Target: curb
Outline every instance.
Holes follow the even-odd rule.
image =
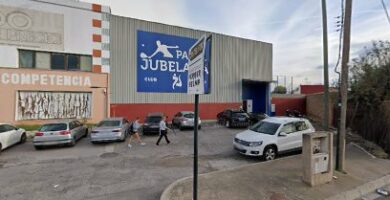
[[[390,184],[390,174],[387,175],[382,177],[376,180],[374,180],[359,186],[353,189],[337,195],[335,195],[324,200],[352,200],[357,199],[363,196],[373,192],[377,189],[385,186]]]
[[[172,183],[166,188],[164,190],[161,196],[160,195],[160,200],[170,200],[171,195],[170,194],[170,193],[174,187],[175,187],[183,182],[188,179],[192,179],[192,176],[188,177],[186,177],[179,179]]]
[[[362,185],[355,187],[355,188],[327,198],[324,200],[354,200],[373,192],[377,189],[385,186],[390,184],[390,173],[384,176],[375,180],[370,181]],[[160,197],[160,200],[170,200],[170,196],[172,189],[181,184],[189,179],[192,179],[192,175],[187,177],[184,177],[175,181],[166,187]],[[244,167],[258,165],[259,163],[250,164],[219,170],[202,174],[199,174],[199,177],[206,176],[223,172],[226,172]],[[279,160],[288,159],[292,157],[296,157],[301,155],[294,156],[277,159]],[[264,163],[274,162],[272,160],[267,162],[261,162]]]
[[[259,164],[271,163],[277,161],[290,159],[295,158],[300,156],[302,155],[295,155],[293,156],[278,158],[277,160],[265,161],[257,163],[246,164],[244,165],[232,167],[220,170],[204,173],[198,174],[198,178],[199,177],[207,176],[220,173],[227,172],[235,170],[242,168],[253,166],[255,166]],[[179,179],[173,182],[165,188],[160,197],[160,200],[171,200],[170,195],[172,189],[186,181],[187,179],[191,179],[192,181],[193,176],[188,176]]]

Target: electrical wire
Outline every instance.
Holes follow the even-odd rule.
[[[390,24],[390,19],[388,11],[385,3],[384,0],[381,0],[382,6],[386,15],[388,23]]]
[[[339,45],[338,49],[339,49],[337,62],[336,63],[334,70],[334,72],[338,74],[339,75],[339,79],[340,81],[341,74],[337,69],[340,63],[342,51],[342,41],[344,26],[344,0],[340,0],[341,2],[341,14],[340,18],[341,18],[340,22]]]

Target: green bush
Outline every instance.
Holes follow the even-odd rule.
[[[34,131],[38,130],[41,126],[42,125],[21,125],[16,127],[24,129],[27,131]]]
[[[287,92],[287,91],[286,87],[282,86],[276,86],[273,92],[273,93],[278,94],[286,94]]]

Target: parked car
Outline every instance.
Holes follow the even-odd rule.
[[[217,117],[218,123],[227,127],[227,128],[238,127],[248,127],[250,124],[250,119],[248,115],[245,111],[241,110],[228,109],[218,114]]]
[[[26,140],[26,133],[24,129],[18,128],[11,125],[7,124],[0,123],[0,152],[5,149],[19,143],[24,143]]]
[[[270,116],[266,115],[268,114],[262,113],[248,113],[248,114],[250,121],[251,125],[255,124],[264,119]]]
[[[119,141],[123,142],[129,134],[130,123],[129,123],[127,119],[123,118],[107,118],[98,123],[98,125],[94,128],[93,128],[91,132],[90,139],[92,143],[100,142]]]
[[[163,113],[149,113],[145,120],[144,125],[143,123],[142,130],[143,134],[158,134],[159,132],[159,124],[162,119],[164,115]]]
[[[56,145],[65,145],[74,146],[78,140],[83,137],[87,137],[88,133],[88,128],[81,123],[77,120],[65,120],[54,123],[50,123],[43,125],[35,135],[33,142],[35,149],[41,149],[42,147]]]
[[[234,147],[239,153],[250,156],[263,156],[265,160],[273,160],[279,154],[290,151],[298,150],[302,148],[302,135],[306,133],[313,133],[315,130],[311,123],[306,119],[301,118],[279,117],[269,117],[259,122],[251,127],[247,130],[236,135],[233,141]]]
[[[292,110],[288,109],[285,111],[285,115],[288,117],[296,117],[300,118],[304,116],[303,115],[300,111],[296,110]]]
[[[179,112],[175,115],[174,116],[172,120],[172,125],[179,128],[181,130],[183,130],[185,128],[194,128],[194,122],[195,116],[194,112],[190,111],[182,111],[180,112]],[[201,129],[201,121],[199,117],[198,120],[198,128]]]

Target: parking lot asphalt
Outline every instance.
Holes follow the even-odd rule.
[[[35,150],[31,142],[12,147],[0,153],[0,199],[4,200],[9,199],[15,200],[34,199],[40,200],[63,199],[92,199],[96,200],[105,199],[158,200],[162,192],[168,185],[178,179],[192,175],[193,159],[193,130],[180,131],[176,130],[176,134],[169,133],[171,144],[166,144],[164,139],[157,147],[155,143],[158,136],[142,136],[145,146],[133,143],[133,147],[129,149],[126,143],[111,143],[92,145],[87,138],[83,138],[73,147],[59,147]],[[199,133],[199,173],[204,173],[222,169],[226,169],[250,163],[261,162],[259,158],[244,157],[235,152],[232,147],[232,140],[234,135],[243,129],[227,129],[223,127],[204,127]]]

